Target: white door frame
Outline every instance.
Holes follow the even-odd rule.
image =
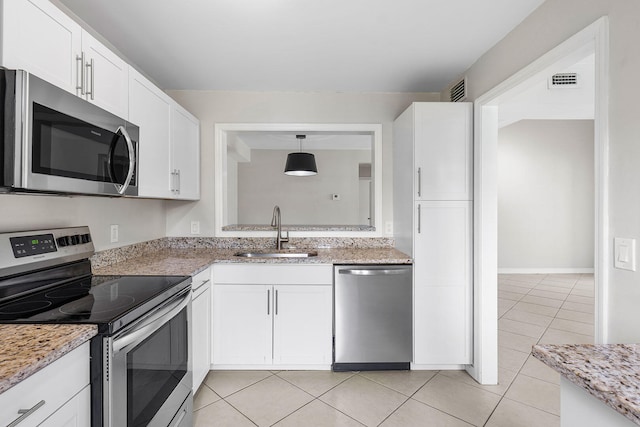
[[[469,374],[482,384],[498,384],[497,360],[497,225],[498,107],[501,97],[521,90],[531,78],[551,67],[556,67],[564,61],[569,61],[586,52],[595,52],[595,111],[594,120],[595,226],[594,259],[595,294],[595,343],[607,343],[607,298],[609,261],[608,174],[609,163],[608,152],[609,145],[608,112],[609,91],[608,44],[608,18],[604,16],[475,100],[474,105],[474,306],[474,364],[467,367]]]

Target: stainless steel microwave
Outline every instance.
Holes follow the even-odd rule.
[[[138,194],[137,181],[137,143],[139,135],[138,127],[68,92],[24,71],[0,69],[0,132],[2,136],[2,149],[0,153],[0,192],[16,191],[117,196],[122,195],[134,196]]]

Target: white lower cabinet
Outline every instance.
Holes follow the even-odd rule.
[[[214,269],[213,302],[213,328],[212,361],[214,368],[281,367],[329,368],[332,360],[332,271],[330,265],[303,266],[299,265],[215,265]]]
[[[274,287],[273,346],[273,363],[289,365],[294,364],[331,364],[332,360],[332,287],[325,285],[282,285]]]
[[[76,395],[42,423],[38,427],[88,427],[91,423],[90,410],[91,404],[90,400],[91,396],[90,386],[88,384],[81,392]]]
[[[210,369],[211,361],[210,355],[211,341],[211,271],[208,267],[206,270],[193,277],[192,284],[193,289],[192,312],[192,357],[193,379],[193,390],[194,394],[201,385]]]
[[[418,228],[414,237],[414,258],[419,261],[414,264],[414,365],[437,365],[470,364],[472,359],[472,295],[471,282],[472,266],[471,262],[472,240],[471,228],[472,218],[472,201],[427,201],[416,203],[416,211]]]
[[[0,395],[0,425],[5,426],[15,422],[19,417],[24,417],[17,425],[24,427],[42,426],[51,427],[84,427],[90,425],[90,407],[89,341],[24,380]],[[28,415],[22,412],[32,409]]]

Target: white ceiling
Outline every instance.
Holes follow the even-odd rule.
[[[439,92],[460,75],[545,0],[194,0],[58,0],[104,37],[164,89],[285,91]]]

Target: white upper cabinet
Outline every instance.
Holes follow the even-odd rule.
[[[416,200],[472,200],[472,138],[471,111],[472,105],[468,103],[414,103],[415,122],[414,135],[415,162],[414,166],[416,183],[414,188]]]
[[[193,200],[198,200],[200,193],[200,136],[199,121],[156,86],[131,67],[123,60],[48,0],[0,0],[1,39],[0,65],[9,69],[22,69],[88,101],[140,127],[140,135],[138,143],[139,197]]]
[[[80,82],[80,62],[75,59],[81,57],[81,37],[82,29],[78,24],[46,0],[3,0],[2,5],[2,66],[9,69],[24,69],[53,84],[75,94],[79,92]]]
[[[128,78],[129,68],[128,64],[88,33],[83,30],[82,35],[82,52],[84,56],[84,96],[87,100],[116,115],[123,118],[128,118]]]
[[[127,101],[128,64],[99,42],[79,25],[47,0],[4,0],[2,4],[2,66],[11,69],[23,69],[49,82],[81,97],[120,117],[128,118]]]
[[[140,134],[138,143],[139,173],[138,193],[140,197],[193,200],[199,199],[200,159],[199,121],[142,75],[131,68],[129,75],[129,121],[140,127]]]
[[[130,73],[129,92],[129,121],[140,127],[138,146],[138,195],[141,197],[172,198],[170,166],[170,126],[172,105],[169,97],[139,73],[132,69]]]
[[[173,194],[173,198],[188,200],[197,200],[200,196],[200,131],[198,119],[176,103],[173,102],[171,114],[171,176],[173,181],[171,190]]]

